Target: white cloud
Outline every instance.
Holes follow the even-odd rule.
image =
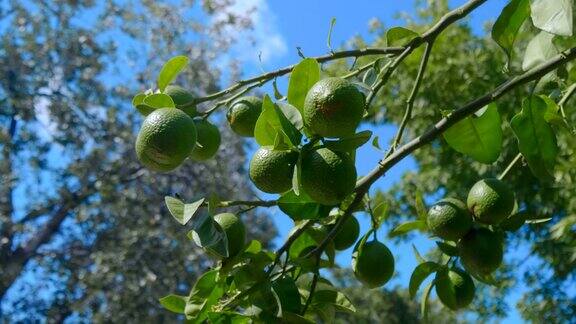
[[[240,32],[236,30],[230,32],[238,33],[235,35],[237,41],[231,50],[231,57],[247,63],[254,63],[258,64],[260,59],[264,63],[269,63],[281,57],[286,54],[288,50],[286,42],[283,36],[278,29],[276,16],[269,8],[267,0],[236,0],[229,9],[229,12],[241,16],[247,16],[252,22],[252,29]],[[227,18],[220,15],[213,16],[214,22]]]

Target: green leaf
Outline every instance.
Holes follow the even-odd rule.
[[[409,29],[402,27],[393,27],[386,32],[386,38],[388,46],[404,46],[406,45],[415,38],[420,36],[419,34]]]
[[[284,114],[281,108],[273,103],[269,97],[270,96],[265,95],[263,100],[262,111],[256,123],[254,134],[257,143],[261,146],[278,146],[278,143],[292,144],[292,146],[296,146],[301,142],[302,135]],[[287,110],[290,108],[284,108]]]
[[[409,289],[410,297],[413,299],[422,283],[428,276],[436,271],[441,268],[441,265],[435,262],[429,261],[428,262],[420,263],[414,270],[411,276],[409,284]]]
[[[165,202],[171,214],[180,224],[185,225],[187,224],[201,206],[205,199],[203,198],[197,201],[189,204],[185,204],[178,199],[172,197],[166,196],[165,198]]]
[[[157,85],[159,89],[163,92],[168,84],[170,84],[183,69],[187,65],[189,60],[186,56],[175,56],[166,62],[162,68],[158,76],[157,81]]]
[[[301,166],[302,154],[299,154],[297,162],[294,167],[294,171],[292,179],[292,188],[295,195],[298,196],[300,195],[300,191],[301,181],[300,183],[301,175]]]
[[[476,117],[476,115],[469,116],[460,121],[445,131],[443,136],[449,145],[456,151],[469,156],[480,163],[490,164],[496,161],[500,154],[502,146],[502,137],[501,120],[496,104],[492,103],[485,107],[484,111],[480,116]]]
[[[330,289],[323,289],[317,288],[312,302],[316,304],[330,304],[335,306],[336,310],[343,312],[354,313],[356,310],[354,306],[347,296],[342,293],[338,291],[333,287]]]
[[[317,203],[304,192],[300,192],[298,196],[293,190],[283,194],[278,200],[278,205],[280,209],[295,221],[307,219],[316,219],[327,216],[328,214],[325,207]]]
[[[546,95],[539,95],[540,98],[545,101],[546,105],[547,105],[547,109],[544,115],[544,118],[549,124],[568,129],[570,129],[570,127],[566,120],[559,114],[560,108],[557,103]]]
[[[512,59],[514,47],[513,46],[517,35],[520,28],[524,22],[530,15],[530,0],[512,0],[506,5],[497,19],[492,29],[491,35],[493,40],[505,51],[509,61]]]
[[[325,147],[335,151],[348,152],[355,150],[366,143],[370,138],[373,132],[366,130],[347,137],[336,140],[324,140],[323,142]]]
[[[528,224],[536,224],[548,222],[552,220],[553,219],[552,217],[548,217],[549,218],[534,219],[532,219],[526,220],[527,225]]]
[[[212,193],[209,198],[208,205],[208,212],[210,215],[214,215],[220,202],[220,199],[216,193]]]
[[[283,96],[279,90],[277,85],[277,81],[278,80],[274,79],[272,85],[273,83],[274,96],[276,100],[279,100],[283,98]]]
[[[332,52],[331,41],[331,37],[333,29],[334,26],[336,22],[336,18],[334,17],[332,17],[330,22],[330,26],[327,39],[327,46],[330,51],[331,52]]]
[[[425,221],[419,220],[415,220],[417,221],[411,221],[403,223],[399,225],[390,232],[388,236],[391,238],[402,235],[414,230],[422,230],[426,229],[426,225]]]
[[[144,99],[147,95],[144,93],[138,93],[133,97],[132,104],[135,108],[136,107],[140,104],[142,104]]]
[[[375,136],[372,141],[372,146],[381,151],[382,150],[380,145],[379,142],[379,136]]]
[[[157,109],[144,104],[139,104],[135,107],[142,116],[147,116],[155,110]]]
[[[436,243],[438,247],[442,252],[443,253],[449,256],[458,256],[458,250],[455,244],[451,244],[447,242],[443,242],[438,241],[434,242]]]
[[[220,225],[210,216],[204,213],[201,217],[197,217],[192,221],[193,228],[187,235],[189,239],[193,240],[199,247],[207,249],[208,251],[216,254],[222,257],[228,257],[227,240],[226,234]]]
[[[292,324],[290,323],[299,324],[313,324],[317,323],[301,315],[295,313],[289,312],[283,312],[281,320],[279,323],[283,323]]]
[[[301,306],[300,295],[294,279],[288,276],[283,276],[277,280],[272,283],[272,288],[279,298],[282,309],[283,312],[300,313],[302,305]]]
[[[525,52],[524,57],[522,64],[522,69],[526,71],[542,63],[556,55],[558,51],[553,43],[554,35],[546,32],[542,31],[533,38],[528,44]]]
[[[200,301],[209,297],[213,290],[219,278],[217,269],[208,271],[199,277],[196,282],[191,291],[189,296],[190,300],[198,300]]]
[[[188,298],[187,296],[183,296],[172,294],[166,296],[159,299],[159,301],[164,308],[172,312],[180,314],[184,314],[185,307],[187,302]]]
[[[303,125],[302,115],[298,109],[292,105],[284,102],[278,102],[276,103],[284,115],[297,130],[302,130],[304,126]]]
[[[510,124],[518,140],[519,149],[526,160],[533,174],[543,181],[553,180],[553,173],[556,161],[556,157],[559,151],[553,130],[544,118],[547,108],[546,102],[539,97],[534,97],[523,99],[522,111],[513,117]]]
[[[230,312],[210,312],[207,314],[210,324],[248,324],[253,322],[250,317],[238,313]]]
[[[415,206],[419,220],[421,220],[425,221],[427,218],[427,209],[423,199],[423,195],[421,191],[418,189],[416,190],[415,199]]]
[[[377,222],[376,226],[378,229],[383,222],[383,221],[387,219],[389,215],[388,210],[389,212],[389,205],[387,202],[383,202],[378,205],[372,209],[374,220]]]
[[[531,16],[534,26],[549,33],[564,36],[572,36],[573,32],[573,0],[531,0]]]
[[[434,285],[434,281],[431,282],[431,283],[426,286],[422,295],[421,300],[421,317],[423,318],[424,322],[427,322],[428,314],[428,299],[430,295],[430,293]]]
[[[412,244],[413,254],[414,252],[415,257],[419,263],[423,263],[427,261],[421,256],[421,255],[414,244]]]
[[[174,108],[175,104],[172,98],[169,96],[165,94],[160,93],[156,93],[145,97],[143,100],[143,104],[144,104],[150,107],[158,109],[161,108]]]
[[[289,82],[288,93],[288,102],[298,109],[303,114],[304,101],[307,94],[310,89],[320,78],[320,67],[317,61],[311,58],[306,58],[296,65],[292,71]]]

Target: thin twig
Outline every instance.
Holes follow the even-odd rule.
[[[321,259],[320,255],[316,255],[316,263],[315,267],[316,271],[314,273],[311,284],[310,288],[309,295],[303,308],[301,314],[305,315],[306,312],[312,301],[317,285],[319,277],[320,277],[318,268],[320,263],[320,259]]]
[[[235,201],[221,201],[214,207],[220,208],[224,208],[236,206],[257,207],[270,207],[278,205],[278,201],[276,200],[259,200],[253,201],[237,200]],[[203,207],[207,207],[208,205],[208,201],[204,201],[201,206]]]
[[[276,251],[276,255],[273,263],[270,267],[267,272],[268,276],[273,270],[278,263],[282,254],[285,252],[287,252],[293,242],[313,224],[315,222],[312,220],[305,220],[302,226],[295,231],[295,232],[291,234],[282,246]]]
[[[405,113],[394,140],[389,153],[393,152],[400,143],[405,129],[408,123],[411,118],[415,99],[420,87],[429,58],[433,45],[433,40],[425,44],[425,50],[421,60],[419,68],[412,90],[406,103],[406,108]]]

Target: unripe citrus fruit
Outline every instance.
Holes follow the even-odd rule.
[[[169,171],[174,169],[180,165],[193,149],[196,142],[196,131],[193,119],[181,110],[173,108],[162,108],[153,111],[145,119],[136,139],[136,151],[139,161],[147,167],[153,170],[160,171]]]
[[[257,188],[268,193],[281,193],[289,190],[292,186],[292,181],[294,170],[294,166],[297,162],[298,156],[297,152],[281,150],[281,151],[262,147],[253,155],[249,168],[249,174],[251,179]]]
[[[502,262],[503,256],[503,245],[502,238],[497,234],[486,228],[471,229],[458,243],[458,249],[461,260],[465,267],[471,271],[482,274],[489,274],[498,268]]]
[[[456,241],[467,233],[470,229],[472,225],[472,218],[463,202],[454,198],[446,198],[433,205],[428,212],[427,221],[427,225],[431,232],[442,239]]]
[[[467,202],[468,207],[478,222],[486,224],[497,224],[509,216],[512,212],[514,208],[515,198],[514,192],[504,183],[498,179],[490,178],[478,181],[471,189],[468,195]]]
[[[229,213],[222,213],[214,216],[214,220],[221,226],[225,233],[228,241],[228,247],[229,257],[235,256],[242,251],[245,245],[246,234],[245,227],[242,221],[235,214]]]
[[[339,232],[336,235],[333,240],[335,249],[338,250],[345,250],[354,244],[357,240],[359,236],[360,230],[360,226],[358,220],[352,215],[347,218]]]
[[[382,286],[392,277],[394,270],[394,259],[390,251],[385,245],[378,241],[374,240],[375,241],[365,242],[362,248],[359,244],[355,247],[352,257],[352,268],[357,279],[369,288],[374,288]]]
[[[262,101],[260,98],[252,96],[245,96],[237,100],[232,104],[227,113],[227,119],[233,131],[241,136],[248,137],[253,137],[255,125],[259,117],[262,110]]]
[[[217,127],[209,122],[203,119],[201,120],[196,120],[194,121],[197,133],[197,142],[195,147],[191,153],[190,156],[191,159],[197,161],[201,161],[209,159],[213,157],[216,153],[219,147],[221,142],[221,138],[220,133]]]
[[[303,118],[304,124],[312,133],[325,137],[343,137],[354,133],[364,114],[365,110],[365,99],[364,94],[359,91],[354,84],[344,78],[328,78],[318,81],[309,91],[305,99]]]
[[[315,201],[321,204],[328,205],[333,205],[339,203],[350,194],[354,190],[356,181],[357,175],[353,160],[347,153],[334,151],[327,148],[314,149],[314,150],[302,153],[301,169],[301,184],[305,192]]]
[[[194,100],[194,97],[192,93],[182,87],[175,85],[167,85],[164,91],[164,94],[169,95],[177,106],[181,105],[188,104]],[[195,104],[194,106],[182,109],[185,112],[190,116],[193,117],[197,115]]]
[[[438,271],[436,274],[435,281],[435,288],[439,299],[445,306],[453,310],[457,310],[466,307],[472,302],[475,292],[475,286],[472,279],[464,270],[455,268]]]

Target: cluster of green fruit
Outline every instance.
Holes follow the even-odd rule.
[[[444,305],[454,310],[466,307],[473,300],[475,289],[473,281],[468,273],[480,276],[490,275],[501,265],[503,257],[503,237],[500,232],[496,230],[500,224],[511,216],[515,207],[515,194],[505,183],[497,179],[489,178],[476,182],[469,192],[466,203],[454,198],[446,198],[434,204],[428,212],[427,223],[429,230],[436,236],[444,240],[456,242],[456,250],[462,264],[467,272],[457,267],[443,269],[437,272],[435,281],[437,295]]]
[[[183,163],[186,158],[196,161],[203,161],[211,158],[217,153],[221,140],[220,132],[216,126],[205,119],[197,117],[195,110],[183,110],[175,108],[160,108],[153,111],[146,117],[137,136],[136,145],[136,153],[140,162],[152,170],[165,172],[173,170]],[[169,95],[176,105],[183,105],[193,100],[192,94],[180,86],[170,85],[164,90],[164,94]]]

